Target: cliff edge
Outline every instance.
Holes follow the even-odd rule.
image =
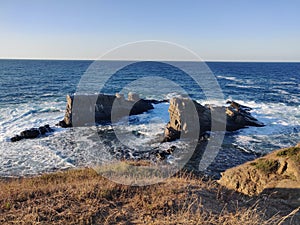
[[[300,142],[296,146],[277,150],[265,156],[236,167],[227,170],[221,174],[222,176],[218,182],[222,185],[228,188],[251,196],[263,193],[270,193],[281,196],[282,198],[290,200],[294,204],[300,206]]]

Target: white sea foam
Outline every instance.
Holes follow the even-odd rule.
[[[217,78],[228,80],[232,81],[236,81],[239,80],[235,77],[231,76],[224,76],[218,75]]]
[[[274,88],[272,89],[280,94],[285,95],[290,95],[288,94],[290,93],[285,90],[278,88]]]
[[[220,106],[224,106],[226,103],[227,102],[221,99],[211,99],[207,100],[197,100],[195,101],[202,105],[211,105]]]
[[[252,81],[248,79],[240,79],[236,77],[232,76],[226,76],[218,75],[217,78],[230,81],[238,83],[249,84],[253,84],[253,81]]]
[[[0,142],[9,140],[8,139],[26,129],[29,129],[33,127],[38,127],[43,125],[48,124],[52,126],[56,124],[60,120],[63,118],[64,113],[65,103],[59,102],[45,102],[41,104],[36,103],[28,105],[29,104],[24,104],[12,105],[6,108],[1,108],[0,111],[1,118],[0,123],[1,130],[0,133]]]
[[[226,84],[227,87],[231,87],[244,88],[246,89],[250,88],[257,89],[261,89],[261,87],[252,85],[245,85],[235,84],[229,83],[231,84]]]
[[[0,113],[2,117],[0,122],[1,126],[0,141],[0,165],[2,165],[0,172],[0,176],[19,176],[37,174],[77,166],[83,166],[94,165],[102,161],[110,161],[112,156],[108,153],[112,149],[120,147],[120,143],[115,140],[110,140],[110,144],[107,144],[108,139],[100,139],[98,133],[99,129],[105,132],[113,128],[113,126],[108,125],[97,127],[88,127],[65,129],[56,127],[54,133],[47,136],[31,140],[32,139],[22,140],[14,143],[9,141],[12,136],[19,134],[22,130],[40,126],[46,123],[53,125],[63,118],[64,104],[52,102],[54,103],[24,105],[20,104],[17,108],[10,107],[2,109]],[[168,107],[168,103],[154,105],[154,109],[146,113],[131,117],[123,123],[118,124],[118,129],[122,130],[122,133],[127,135],[127,147],[136,150],[143,149],[146,145],[150,148],[159,146],[158,135],[162,135],[164,127],[169,120]],[[134,137],[133,132],[138,132],[139,137]]]
[[[266,153],[273,150],[277,148],[285,147],[296,144],[300,139],[300,106],[290,106],[283,103],[267,103],[251,101],[238,100],[234,99],[238,103],[252,108],[251,114],[260,121],[267,125],[263,127],[251,127],[244,129],[240,130],[235,133],[235,139],[236,145],[242,147],[239,149],[247,149],[252,152],[252,151],[260,153]],[[225,104],[226,101],[220,100],[210,101],[204,100],[206,101],[196,101],[203,105],[208,104],[212,104],[220,106]]]
[[[253,101],[247,102],[240,100],[239,103],[245,105],[249,106],[253,108],[252,115],[262,122],[267,126],[263,127],[250,127],[246,129],[240,130],[236,136],[236,140],[237,144],[245,147],[254,151],[262,153],[266,153],[277,148],[285,147],[296,144],[300,138],[300,106],[289,106],[283,103],[257,103]]]
[[[0,109],[1,120],[0,121],[0,163],[1,167],[0,172],[0,176],[18,176],[34,174],[55,170],[59,168],[63,169],[72,166],[72,165],[56,155],[47,146],[44,142],[49,139],[53,139],[52,134],[43,138],[34,140],[22,141],[14,143],[10,142],[10,138],[18,134],[23,130],[41,126],[47,124],[53,125],[63,118],[63,110],[65,103],[61,102],[44,102],[40,103],[11,105],[5,108]],[[55,131],[59,133],[63,130],[59,128],[55,128]]]
[[[298,84],[294,81],[271,81],[271,84],[288,85],[296,85]]]
[[[299,94],[299,97],[293,96],[289,96],[289,99],[288,97],[287,102],[292,103],[299,103],[300,96]]]
[[[176,92],[171,92],[173,93],[169,93],[165,95],[165,99],[169,100],[170,99],[177,97],[184,97],[184,94]]]
[[[26,142],[21,141],[17,143],[5,142],[0,142],[0,163],[1,165],[0,176],[16,176],[31,175],[46,172],[54,171],[58,169],[58,168],[63,169],[74,166],[58,156],[46,146],[42,144],[43,141],[37,139],[35,140],[30,140]]]

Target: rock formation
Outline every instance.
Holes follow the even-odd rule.
[[[92,125],[96,123],[111,122],[113,118],[116,120],[121,118],[125,116],[135,115],[143,113],[153,108],[152,104],[152,100],[148,100],[140,99],[138,95],[133,93],[128,93],[128,100],[125,99],[124,95],[117,93],[115,96],[111,95],[100,94],[94,95],[79,95],[67,96],[67,104],[64,119],[58,123],[59,126],[64,127],[81,126]]]
[[[135,115],[143,113],[153,108],[152,104],[157,104],[166,101],[148,100],[140,99],[138,95],[134,93],[128,93],[128,100],[125,99],[124,95],[117,93],[115,96],[111,95],[100,94],[90,95],[72,95],[74,96],[67,95],[66,99],[67,101],[64,119],[55,125],[65,128],[75,126],[87,126],[92,125],[96,123],[103,123],[112,122],[112,118],[115,121],[125,116]],[[24,131],[19,135],[17,135],[11,138],[11,141],[14,142],[24,139],[32,139],[53,131],[48,124],[38,128],[32,128]]]
[[[172,141],[177,139],[183,134],[197,132],[201,135],[208,131],[214,130],[215,131],[220,131],[224,130],[229,131],[233,131],[250,126],[255,126],[260,127],[265,125],[260,122],[252,116],[249,112],[252,108],[244,106],[232,101],[228,102],[231,106],[225,107],[207,105],[209,106],[203,106],[195,101],[187,98],[179,98],[177,97],[170,100],[169,112],[170,120],[165,129],[164,136],[164,141]]]
[[[48,124],[43,126],[42,126],[38,128],[33,128],[26,130],[23,131],[19,134],[21,135],[17,135],[11,138],[11,142],[14,142],[19,141],[23,139],[31,139],[36,138],[47,133],[53,132],[53,130]]]
[[[217,182],[226,187],[248,195],[257,195],[261,193],[268,193],[279,194],[284,197],[293,201],[300,206],[300,142],[297,146],[288,148],[277,150],[265,156],[236,167],[229,169],[222,173],[222,178]]]

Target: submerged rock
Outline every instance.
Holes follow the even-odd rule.
[[[22,131],[20,134],[15,136],[10,139],[12,143],[13,142],[20,141],[20,140],[25,139],[33,139],[38,137],[42,135],[45,135],[46,133],[50,133],[54,131],[48,124],[45,125],[38,128],[33,128],[26,130]]]

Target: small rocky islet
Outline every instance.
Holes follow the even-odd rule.
[[[20,141],[20,140],[25,139],[32,139],[37,138],[41,136],[46,135],[46,134],[54,132],[54,129],[49,126],[51,125],[47,124],[45,125],[37,128],[33,128],[26,130],[22,131],[19,135],[16,135],[10,139],[12,143],[13,142]]]

